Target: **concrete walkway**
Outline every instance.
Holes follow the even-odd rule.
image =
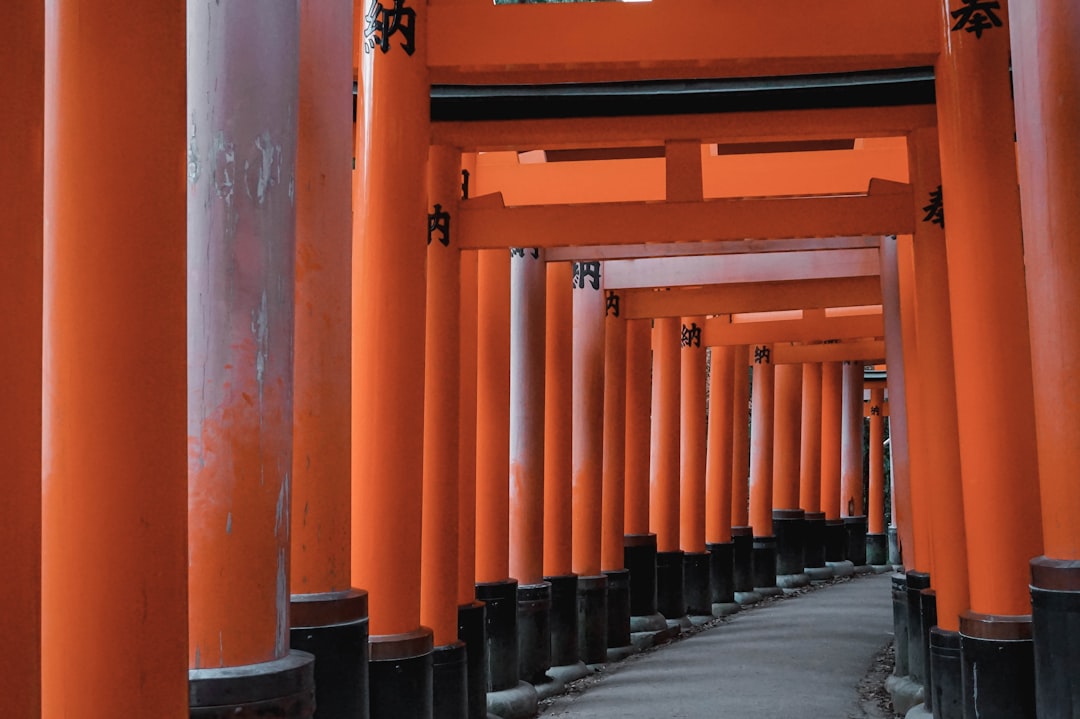
[[[892,638],[890,579],[888,574],[860,576],[793,597],[745,610],[715,627],[668,646],[605,668],[605,675],[582,692],[559,697],[541,716],[569,719],[746,719],[754,717],[773,719],[845,719],[865,716],[858,705],[857,685],[869,669],[873,658]]]

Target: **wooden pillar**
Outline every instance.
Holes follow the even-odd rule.
[[[581,657],[587,664],[605,660],[607,647],[606,579],[601,573],[601,555],[603,484],[605,299],[603,289],[603,271],[601,262],[576,262],[573,267],[573,416],[572,421],[573,491],[572,514],[573,571],[578,575],[579,645]]]
[[[805,526],[804,568],[824,568],[825,556],[825,514],[821,510],[822,408],[822,363],[803,363],[802,368],[802,405],[799,472],[799,505],[804,512]]]
[[[379,5],[365,19],[362,43],[356,49],[359,71],[357,131],[357,197],[354,203],[352,443],[352,580],[369,591],[371,607],[371,717],[431,717],[432,631],[420,624],[420,609],[423,461],[424,353],[419,350],[421,337],[425,337],[426,291],[424,277],[428,234],[426,176],[430,93],[425,32],[425,5],[419,4],[396,15]]]
[[[0,353],[0,375],[6,378],[5,412],[0,413],[0,453],[7,459],[6,503],[14,509],[0,527],[0,546],[5,547],[7,588],[0,606],[0,633],[13,649],[0,657],[0,694],[10,715],[38,719],[41,709],[41,647],[42,389],[43,155],[45,66],[45,9],[41,3],[7,3],[0,10],[0,22],[6,27],[16,29],[0,47],[0,65],[8,69],[0,80],[0,96],[10,99],[0,117],[0,136],[4,137],[7,157],[0,165],[0,223],[9,231],[0,247],[0,337],[19,339],[16,349]]]
[[[681,366],[680,361],[680,322],[678,318],[663,318],[654,320],[653,339],[653,371],[650,484],[650,530],[657,536],[657,610],[669,619],[684,616],[686,611],[682,583],[683,558],[679,543],[679,458],[680,414],[679,407]]]
[[[1080,701],[1073,678],[1077,676],[1077,616],[1080,611],[1080,491],[1075,480],[1080,464],[1080,449],[1069,429],[1077,426],[1078,410],[1075,402],[1061,400],[1077,396],[1078,337],[1072,323],[1080,302],[1080,256],[1073,240],[1080,225],[1075,190],[1080,182],[1076,158],[1079,117],[1075,103],[1064,99],[1072,95],[1078,66],[1075,38],[1080,17],[1075,6],[1067,2],[1039,0],[1027,3],[1014,2],[1010,8],[1013,70],[1021,199],[1023,206],[1024,258],[1030,327],[1043,534],[1043,554],[1031,561],[1037,704],[1047,717],[1080,714]],[[1057,601],[1066,592],[1065,607]]]
[[[542,251],[534,248],[515,248],[510,250],[511,295],[510,392],[510,453],[509,462],[510,496],[510,575],[517,580],[519,674],[522,679],[534,683],[546,681],[545,673],[550,666],[551,641],[549,624],[551,593],[551,584],[544,581],[543,563],[544,503],[545,345],[546,265]]]
[[[775,370],[772,517],[772,531],[777,543],[777,574],[784,577],[781,581],[790,586],[804,586],[810,580],[802,573],[805,566],[805,513],[799,504],[800,482],[802,395],[802,364],[781,364]]]
[[[776,586],[776,547],[772,524],[773,452],[775,405],[775,368],[771,360],[771,349],[766,346],[755,346],[754,351],[753,378],[751,391],[750,482],[750,498],[749,514],[754,540],[752,569],[754,589],[768,589]]]
[[[26,449],[35,446],[34,409],[18,415],[22,403],[40,404],[40,474],[30,480],[41,494],[41,716],[51,719],[133,716],[187,717],[187,468],[185,368],[185,160],[177,145],[192,130],[185,119],[185,17],[182,5],[135,5],[110,0],[94,3],[60,0],[45,7],[45,42],[50,58],[45,82],[44,205],[33,174],[42,150],[40,87],[40,55],[7,65],[5,75],[27,88],[28,94],[6,102],[4,124],[26,118],[26,142],[5,133],[5,174],[19,171],[24,198],[5,192],[4,203],[21,200],[20,217],[4,212],[5,231],[2,272],[25,270],[29,275],[2,291],[27,289],[13,313],[5,300],[3,325],[34,323],[37,286],[44,290],[42,392],[37,398],[33,377],[5,398],[5,413],[24,425],[4,441],[25,437]],[[35,609],[9,618],[23,627],[4,639],[32,638],[27,653],[20,644],[10,652],[23,668],[16,674],[32,682],[15,694],[31,714],[4,711],[11,716],[36,716]],[[41,3],[8,3],[2,15],[27,22],[10,26],[3,56],[41,48]],[[22,577],[5,576],[6,594],[35,587],[36,558],[26,556],[38,543],[32,532],[3,550],[21,558]],[[25,489],[36,462],[20,454],[6,472],[5,487]],[[35,332],[31,326],[17,344],[24,375],[35,367]],[[14,530],[34,510],[33,491],[8,520]],[[43,284],[34,270],[44,206]],[[19,254],[15,265],[5,263],[10,250]],[[137,160],[119,148],[138,148]]]
[[[300,7],[298,134],[295,193],[296,223],[293,442],[290,571],[290,646],[316,655],[316,701],[321,713],[351,716],[367,712],[367,593],[351,587],[350,450],[350,277],[352,202],[351,158],[339,149],[352,143],[351,99],[337,90],[352,80],[352,2],[336,0],[324,3],[304,3]]]
[[[846,560],[843,524],[840,513],[841,470],[843,366],[841,362],[823,362],[822,367],[821,482],[821,509],[825,515],[825,558],[827,562],[838,562]]]
[[[709,572],[705,543],[706,398],[706,348],[701,345],[701,333],[706,317],[682,317],[681,334],[680,368],[680,548],[684,554],[684,596],[690,614],[707,615],[711,613],[711,602],[708,584]]]
[[[653,616],[657,614],[657,594],[656,579],[657,545],[656,535],[650,532],[650,454],[652,377],[651,320],[645,319],[626,320],[626,406],[624,534],[624,563],[630,573],[630,610],[632,616]]]
[[[630,645],[630,574],[626,566],[624,551],[624,533],[626,446],[627,339],[626,320],[620,317],[620,296],[615,292],[609,291],[605,293],[604,365],[603,454],[601,568],[607,580],[608,647],[624,647]]]
[[[750,523],[749,516],[750,419],[750,370],[749,347],[741,345],[734,348],[732,410],[733,414],[732,429],[732,527],[748,527]]]
[[[847,538],[847,558],[857,566],[866,565],[866,553],[865,540],[867,529],[863,485],[863,366],[861,362],[845,362],[843,368],[841,466],[841,497],[840,508]]]
[[[884,450],[884,387],[873,387],[870,392],[868,447],[869,471],[867,505],[868,509],[867,542],[867,564],[881,566],[886,565],[888,548],[885,523]]]
[[[731,508],[732,473],[733,427],[732,397],[734,392],[733,381],[735,365],[736,348],[728,346],[710,348],[708,443],[706,474],[706,542],[719,544],[731,542],[732,513]]]
[[[971,611],[961,618],[961,651],[967,679],[978,673],[981,690],[968,703],[972,711],[987,718],[1021,715],[1033,711],[1032,664],[1030,638],[1029,560],[1043,552],[1037,464],[1034,400],[1015,149],[1007,3],[992,18],[965,6],[943,28],[943,48],[935,68],[944,211],[947,221],[947,249],[960,448],[969,568]]]

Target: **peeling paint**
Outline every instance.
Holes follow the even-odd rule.
[[[227,515],[226,530],[226,534],[231,534],[232,528],[232,515],[229,511]]]
[[[216,193],[219,198],[223,199],[227,207],[231,207],[234,191],[236,169],[235,148],[234,143],[226,142],[223,130],[219,130],[215,135],[213,146],[214,170],[214,184]]]
[[[280,657],[285,655],[288,650],[289,616],[288,612],[290,594],[288,585],[287,568],[287,549],[282,547],[279,551],[277,574],[276,600],[277,618],[277,629],[275,641],[275,656]]]
[[[197,130],[196,116],[193,111],[191,122],[191,128],[189,140],[188,155],[188,164],[187,171],[189,182],[193,184],[197,183],[200,173],[200,167],[198,159]]]
[[[288,495],[288,474],[286,473],[279,490],[279,495],[276,506],[275,525],[275,537],[282,537],[282,530],[287,530],[287,509],[286,502]]]

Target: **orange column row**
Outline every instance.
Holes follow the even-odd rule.
[[[0,96],[10,99],[0,117],[0,137],[4,137],[7,157],[0,165],[0,222],[8,234],[0,245],[0,336],[19,339],[17,351],[0,352],[0,375],[6,378],[5,410],[0,413],[0,452],[6,459],[6,503],[14,509],[0,526],[0,546],[5,547],[6,589],[0,608],[0,633],[13,649],[0,656],[0,692],[10,715],[38,719],[41,708],[40,605],[41,601],[42,353],[43,198],[45,66],[45,11],[42,3],[5,3],[0,10],[0,24],[17,29],[0,47],[0,65],[8,69],[0,80]]]

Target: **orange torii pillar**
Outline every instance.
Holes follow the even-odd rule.
[[[1018,184],[1016,175],[1008,19],[1004,8],[992,18],[970,5],[951,10],[950,23],[943,25],[943,48],[935,69],[943,195],[948,223],[946,237],[959,430],[971,605],[960,621],[964,711],[989,719],[1032,715],[1035,709],[1029,561],[1043,552],[1039,485],[1035,476],[1038,460]],[[1053,333],[1038,340],[1053,342]]]
[[[791,588],[809,584],[809,576],[804,573],[805,515],[800,506],[800,490],[802,371],[802,364],[781,364],[775,368],[772,516],[772,530],[776,545],[776,564],[777,586]]]
[[[811,579],[824,579],[832,576],[832,569],[825,566],[825,513],[821,511],[822,404],[822,363],[811,362],[802,364],[802,404],[800,446],[800,479],[799,498],[800,506],[804,511],[804,570]]]
[[[1012,51],[1024,235],[1038,445],[1044,552],[1030,562],[1037,707],[1042,716],[1077,716],[1080,712],[1080,693],[1076,679],[1080,674],[1080,565],[1080,489],[1075,481],[1080,467],[1080,452],[1075,433],[1080,415],[1076,402],[1078,337],[1073,323],[1080,303],[1080,257],[1074,240],[1080,227],[1080,212],[1072,189],[1078,186],[1077,135],[1080,118],[1075,102],[1059,99],[1072,97],[1078,61],[1074,42],[1080,16],[1072,3],[1039,1],[1012,5]]]
[[[841,448],[841,482],[840,513],[843,520],[846,542],[846,557],[857,567],[866,566],[866,516],[864,506],[863,477],[863,367],[861,362],[845,360],[843,369]]]
[[[620,297],[615,291],[605,291],[604,367],[604,403],[602,516],[601,565],[603,574],[607,577],[607,643],[611,649],[632,648],[630,633],[630,574],[625,564],[624,545],[626,410],[627,329],[626,320],[620,317]]]
[[[632,631],[654,631],[666,629],[666,623],[657,610],[657,537],[650,530],[650,454],[652,371],[652,321],[647,319],[627,320],[626,358],[626,411],[624,532],[624,565],[630,573],[630,606]]]
[[[735,600],[734,569],[734,545],[732,541],[731,521],[732,458],[733,440],[732,423],[733,419],[732,404],[734,368],[737,351],[734,346],[717,346],[709,349],[709,408],[707,435],[706,490],[705,504],[706,512],[706,548],[709,553],[709,581],[712,614],[723,617],[740,609]]]
[[[579,660],[577,576],[573,572],[572,531],[572,511],[566,511],[572,505],[573,463],[572,458],[573,384],[573,266],[570,262],[547,263],[546,306],[544,465],[544,576],[551,585],[550,631],[551,635],[551,662],[554,667],[574,667],[560,670],[559,677],[580,678],[588,671]]]
[[[425,335],[426,287],[424,280],[428,231],[427,166],[430,92],[425,34],[414,35],[413,28],[425,28],[426,5],[415,4],[415,23],[405,26],[394,23],[385,14],[371,13],[364,19],[363,41],[355,49],[358,58],[357,163],[352,286],[352,581],[368,590],[370,603],[370,702],[372,718],[426,719],[432,716],[432,630],[420,623],[421,590],[424,393],[424,353],[418,349]]]
[[[782,593],[776,581],[776,538],[773,532],[772,510],[773,502],[773,463],[775,368],[771,360],[771,348],[767,346],[755,346],[751,395],[751,438],[749,515],[753,533],[752,577],[754,590],[760,594],[771,595]]]
[[[843,521],[840,514],[842,434],[843,414],[843,363],[836,361],[822,363],[822,393],[821,468],[821,508],[825,515],[825,554],[826,566],[831,567],[837,576],[851,575],[852,565],[846,559],[846,540]]]
[[[428,155],[428,226],[426,279],[425,366],[421,594],[421,622],[433,630],[433,702],[435,719],[463,719],[468,715],[467,649],[458,632],[459,472],[459,438],[455,428],[459,427],[460,357],[459,339],[461,258],[453,220],[457,213],[460,186],[461,152],[451,147],[431,146]]]
[[[510,250],[511,314],[510,363],[510,455],[509,459],[510,499],[510,575],[517,580],[518,662],[520,678],[533,684],[547,681],[545,673],[551,664],[551,639],[550,626],[551,584],[544,579],[543,562],[544,506],[545,328],[547,272],[543,252],[535,248],[515,248]]]
[[[596,261],[574,262],[572,273],[573,297],[573,410],[572,427],[573,485],[572,518],[573,572],[578,575],[578,623],[580,659],[587,664],[603,663],[607,656],[606,576],[602,574],[601,564],[603,465],[603,448],[605,296],[603,290],[602,263]]]
[[[350,442],[349,259],[351,255],[352,170],[349,156],[339,150],[352,142],[351,100],[337,90],[352,79],[352,4],[347,0],[300,5],[299,107],[296,183],[296,255],[291,552],[290,647],[314,653],[317,716],[368,716],[368,630],[367,593],[351,587],[350,530]]]
[[[736,601],[741,605],[753,604],[761,599],[761,595],[754,591],[752,566],[753,544],[753,530],[750,525],[749,508],[750,434],[750,386],[751,378],[749,346],[741,345],[734,348],[733,390],[732,395],[732,476],[731,511],[733,554],[733,579]]]
[[[2,14],[11,24],[1,56],[25,55],[5,68],[6,76],[25,89],[5,98],[3,123],[26,121],[14,134],[5,134],[2,273],[26,271],[4,289],[3,326],[22,325],[26,335],[5,335],[4,362],[26,363],[18,375],[5,375],[4,413],[20,426],[4,440],[26,442],[5,458],[5,511],[6,531],[25,526],[32,532],[4,546],[6,613],[12,596],[27,600],[23,613],[4,617],[19,626],[4,641],[30,640],[7,649],[18,668],[3,680],[28,681],[2,700],[6,717],[38,717],[57,719],[150,716],[182,719],[189,716],[186,674],[187,578],[185,242],[185,159],[177,144],[191,131],[185,110],[185,14],[181,4],[61,1],[48,3],[44,42],[48,50],[47,104],[41,105],[41,3],[6,3]],[[41,681],[37,682],[37,559],[41,559]],[[40,491],[41,553],[34,528]],[[7,291],[28,292],[9,305]],[[9,172],[18,173],[19,186],[8,187]],[[40,446],[39,459],[22,454]],[[19,575],[8,574],[12,555]],[[136,157],[120,148],[138,148]],[[38,364],[35,347],[44,348]]]
[[[223,707],[257,705],[310,717],[314,709],[313,657],[289,647],[290,550],[293,395],[295,208],[298,84],[299,7],[282,4],[223,8],[210,0],[188,3],[188,71],[188,240],[189,658],[192,716],[218,716]],[[257,13],[262,33],[250,32]],[[222,578],[228,578],[229,591],[222,592]],[[257,90],[238,92],[254,83]]]
[[[478,261],[478,303],[476,497],[476,597],[485,603],[488,676],[488,693],[515,690],[519,685],[517,635],[517,580],[509,576],[509,507],[510,343],[511,329],[510,306],[510,253],[504,249],[480,251]]]
[[[465,643],[467,656],[468,719],[487,719],[487,657],[485,633],[485,603],[476,599],[476,509],[477,407],[478,292],[478,253],[474,251],[461,252],[460,269],[458,339],[460,366],[458,440],[458,542],[457,565],[458,638]],[[462,164],[468,167],[474,155],[463,156]]]
[[[701,345],[701,335],[705,317],[682,317],[681,334],[680,367],[680,548],[683,553],[683,592],[688,614],[702,616],[711,614],[711,594],[709,584],[709,559],[705,547],[706,447],[706,348]]]
[[[7,715],[39,719],[41,707],[41,629],[42,381],[43,165],[45,32],[43,3],[5,3],[0,10],[0,22],[5,27],[18,29],[0,44],[0,66],[8,69],[0,80],[0,96],[9,98],[0,117],[0,136],[5,137],[6,160],[0,164],[0,220],[7,234],[0,244],[0,337],[18,339],[17,348],[0,353],[0,376],[5,377],[5,409],[0,415],[0,453],[5,459],[5,501],[11,508],[0,527],[0,546],[5,547],[5,592],[0,608],[0,634],[11,649],[0,656],[0,689]]]
[[[868,508],[868,522],[866,538],[866,561],[870,566],[885,566],[888,559],[888,539],[885,531],[884,446],[884,387],[875,387],[870,389],[868,452],[869,457]]]
[[[650,478],[650,530],[657,536],[657,606],[659,613],[669,620],[676,620],[686,615],[683,582],[683,555],[679,543],[679,507],[680,497],[679,464],[680,414],[680,320],[676,318],[662,318],[654,320],[653,337],[653,371]]]

